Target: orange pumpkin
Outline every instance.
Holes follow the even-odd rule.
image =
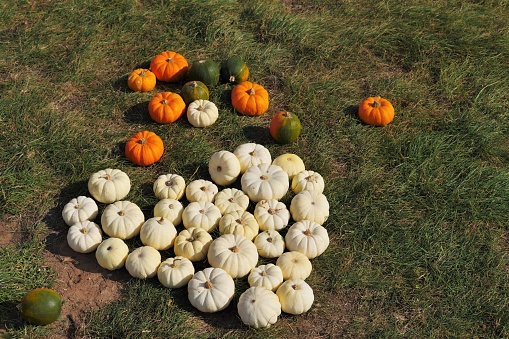
[[[154,133],[149,131],[143,131],[135,134],[128,140],[125,146],[125,155],[128,160],[140,166],[148,166],[160,160],[164,151],[164,147],[162,139]]]
[[[163,92],[155,95],[152,98],[149,102],[148,107],[149,113],[151,118],[155,121],[162,124],[171,123],[179,119],[186,111],[186,105],[182,97],[178,94],[171,92]]]
[[[154,73],[147,69],[140,68],[131,72],[128,78],[128,87],[132,90],[138,92],[143,92],[150,91],[154,89],[156,84],[156,77]]]
[[[386,99],[379,97],[368,97],[359,105],[358,112],[359,117],[364,123],[375,126],[384,126],[390,123],[394,118],[394,108],[390,102]]]
[[[261,85],[247,81],[244,81],[233,88],[231,95],[232,106],[241,114],[251,116],[258,116],[266,112],[269,106],[269,96],[267,91]]]
[[[188,63],[186,59],[180,54],[172,51],[166,51],[157,55],[151,60],[150,69],[155,75],[158,80],[168,82],[176,82],[184,78],[187,73],[188,69]]]

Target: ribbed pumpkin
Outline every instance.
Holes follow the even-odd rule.
[[[249,74],[249,70],[246,64],[242,59],[237,56],[231,56],[226,60],[222,63],[221,67],[220,72],[221,77],[224,82],[237,84],[248,80]]]
[[[300,134],[301,130],[301,125],[300,120],[296,114],[285,111],[282,111],[275,114],[271,120],[269,129],[270,133],[274,140],[281,144],[287,144],[293,142],[297,139]]]
[[[160,160],[164,152],[164,146],[161,138],[153,132],[149,131],[143,131],[137,133],[128,140],[125,146],[125,155],[128,160],[140,166],[148,166]]]
[[[154,73],[147,69],[140,68],[131,72],[128,77],[128,87],[132,90],[138,92],[143,92],[150,91],[154,89],[156,84],[156,77]]]
[[[158,80],[168,82],[176,82],[184,78],[188,71],[188,63],[186,59],[180,54],[173,51],[166,51],[157,55],[151,60],[150,69],[155,75]]]
[[[368,97],[359,105],[358,112],[359,117],[364,123],[375,126],[384,126],[390,123],[394,118],[394,108],[390,102],[386,99],[379,97]]]
[[[269,106],[269,97],[268,93],[263,86],[248,81],[244,81],[233,88],[231,95],[231,102],[233,107],[241,114],[251,116],[258,116],[266,112]]]
[[[211,86],[216,85],[219,81],[220,72],[220,68],[218,64],[214,60],[210,59],[205,59],[203,60],[199,60],[192,63],[188,70],[188,78],[191,80],[195,80],[203,82],[207,86]]]
[[[152,98],[149,102],[148,107],[149,113],[151,118],[155,121],[161,124],[172,123],[179,119],[186,111],[186,105],[184,101],[180,95],[172,92],[163,92],[155,95]]]
[[[21,300],[21,312],[23,319],[32,324],[37,325],[46,325],[56,321],[59,317],[61,312],[62,302],[61,296],[54,290],[46,288],[37,288],[26,293]]]
[[[184,101],[187,105],[196,100],[209,100],[209,91],[207,86],[203,82],[195,80],[196,81],[190,81],[185,84],[184,85],[181,90],[181,95]]]

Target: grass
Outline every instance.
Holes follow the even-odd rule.
[[[509,3],[505,1],[340,1],[261,1],[240,3],[232,1],[115,1],[107,3],[87,0],[66,3],[16,1],[0,6],[0,28],[3,38],[0,50],[0,142],[0,212],[5,221],[15,218],[22,241],[0,249],[0,283],[13,293],[0,292],[0,314],[6,333],[15,336],[45,336],[52,331],[22,324],[14,308],[24,292],[38,285],[51,285],[56,273],[45,267],[41,255],[49,232],[66,233],[57,211],[74,196],[87,195],[86,181],[92,172],[108,167],[124,169],[133,181],[129,196],[149,217],[156,202],[149,185],[162,173],[177,173],[189,180],[208,177],[207,163],[211,153],[247,142],[262,143],[276,156],[286,152],[298,154],[308,167],[324,175],[331,214],[325,225],[332,240],[328,251],[313,261],[314,273],[309,279],[317,297],[313,310],[300,317],[285,316],[271,329],[256,331],[242,326],[233,304],[219,315],[203,315],[189,307],[184,292],[164,289],[154,281],[130,281],[121,299],[87,317],[88,321],[76,336],[103,337],[160,337],[168,333],[186,337],[330,337],[471,337],[494,338],[509,336],[508,316],[509,114],[509,68]],[[178,51],[191,61],[209,57],[220,62],[235,53],[247,61],[252,80],[267,87],[271,100],[269,112],[255,119],[236,115],[230,105],[228,85],[211,87],[211,100],[219,106],[220,119],[208,129],[194,129],[183,119],[171,125],[158,125],[149,119],[145,106],[154,93],[133,93],[126,88],[127,74],[136,67],[147,66],[154,54],[167,49]],[[162,136],[167,150],[160,162],[146,169],[131,165],[123,156],[123,144],[131,135],[146,128]],[[391,125],[379,129],[361,124],[356,116],[356,106],[365,96],[382,95],[393,102],[397,116]],[[290,110],[300,115],[304,131],[296,143],[283,146],[272,143],[267,127],[271,117],[277,110]],[[179,91],[182,84],[158,84],[156,91]],[[247,283],[239,279],[238,290]]]

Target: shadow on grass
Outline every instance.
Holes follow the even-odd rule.
[[[358,117],[358,113],[357,115],[359,105],[350,105],[343,110],[344,115],[355,119],[360,123],[361,123],[360,119]]]
[[[148,110],[148,101],[144,101],[136,104],[132,106],[125,112],[124,116],[124,120],[129,123],[152,123],[153,121],[150,117]]]
[[[269,128],[265,127],[249,125],[250,126],[244,126],[243,129],[243,133],[245,137],[253,142],[258,144],[265,145],[273,144],[275,142],[274,141],[270,135]]]

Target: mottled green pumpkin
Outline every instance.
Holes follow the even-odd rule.
[[[54,290],[46,288],[37,288],[26,293],[21,300],[21,312],[23,319],[32,324],[37,325],[46,325],[56,321],[59,317],[61,312],[62,302],[61,296]]]
[[[210,59],[204,59],[192,63],[188,70],[188,76],[189,80],[194,80],[203,82],[207,86],[212,86],[216,85],[219,81],[220,72],[220,68],[218,64],[214,60]]]
[[[249,74],[249,70],[245,62],[240,58],[236,56],[232,56],[226,60],[222,63],[220,72],[221,74],[222,81],[229,83],[237,84],[248,80]]]
[[[284,144],[290,143],[296,140],[300,134],[301,130],[301,125],[300,120],[297,115],[286,111],[282,111],[275,114],[272,119],[269,127],[271,136],[279,143]]]
[[[189,81],[182,87],[181,91],[181,95],[187,105],[196,100],[209,100],[209,91],[207,86],[203,82],[199,81]]]

